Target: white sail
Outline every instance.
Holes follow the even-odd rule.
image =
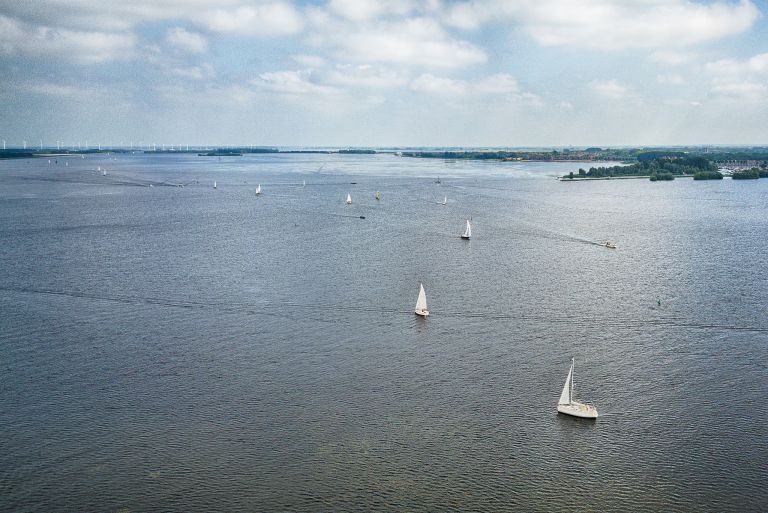
[[[261,194],[261,188],[260,184],[258,184],[256,189],[255,190],[255,194],[257,195]]]
[[[214,181],[213,188],[216,189],[217,187],[217,183],[218,182]]]
[[[417,313],[426,312],[427,310],[427,306],[425,290],[422,283],[420,284],[420,288],[416,305],[416,309],[415,309]]]
[[[348,193],[346,200],[347,205],[352,203],[351,194]]]
[[[446,197],[445,195],[444,200],[442,204],[445,205],[447,204],[447,195]]]
[[[571,404],[572,384],[573,362],[570,368],[562,391],[558,404]]]
[[[465,239],[469,239],[471,236],[471,226],[469,220],[467,220],[466,223],[466,227],[464,232],[461,237]]]

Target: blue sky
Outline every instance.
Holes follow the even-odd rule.
[[[482,0],[453,2],[437,0],[338,0],[304,2],[281,0],[136,0],[120,4],[98,0],[0,1],[0,136],[10,144],[86,144],[228,144],[334,146],[553,146],[715,144],[768,144],[768,4],[753,0],[693,1],[671,0]]]

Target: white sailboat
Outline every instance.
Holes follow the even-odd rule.
[[[348,193],[346,200],[346,204],[352,204],[351,194]]]
[[[214,181],[213,188],[216,189],[217,187],[217,183],[218,182]]]
[[[415,309],[415,314],[426,318],[429,314],[429,310],[428,312],[427,308],[426,296],[423,284],[420,283],[420,288],[418,297]]]
[[[376,191],[375,195],[375,199],[379,201],[381,196],[379,191]]]
[[[258,184],[255,190],[255,194],[258,195],[262,194],[261,193],[261,186],[262,185]]]
[[[598,410],[593,406],[580,403],[573,400],[573,386],[574,360],[572,357],[572,364],[569,370],[557,407],[558,412],[569,415],[582,418],[594,419],[598,417]]]
[[[447,203],[447,196],[445,196],[443,201],[442,204],[442,205],[446,205]]]
[[[461,236],[462,239],[469,240],[471,237],[471,227],[470,222],[467,218],[466,223],[466,225],[464,233]]]

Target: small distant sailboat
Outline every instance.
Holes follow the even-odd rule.
[[[376,191],[375,195],[375,199],[379,201],[381,196],[379,191]]]
[[[426,318],[429,314],[429,310],[428,312],[427,308],[426,296],[423,284],[420,283],[420,288],[418,297],[415,309],[415,314]]]
[[[217,189],[217,183],[218,182],[214,181],[213,188],[216,189]]]
[[[446,205],[447,203],[447,196],[445,196],[443,201],[442,204],[442,205]]]
[[[471,227],[470,222],[467,218],[466,223],[466,225],[464,233],[461,236],[462,239],[469,240],[471,237]]]
[[[305,187],[306,185],[306,180],[303,180],[302,183],[302,187]]]
[[[607,241],[603,244],[606,248],[615,249],[616,249],[616,245],[613,243],[609,241]]]
[[[260,195],[261,193],[261,186],[262,185],[258,184],[255,190],[255,195]]]
[[[352,204],[351,194],[349,192],[346,199],[346,204]]]
[[[569,370],[557,407],[558,412],[569,415],[582,418],[594,419],[598,417],[598,410],[593,406],[580,403],[573,400],[573,386],[574,360],[572,357],[572,364]]]

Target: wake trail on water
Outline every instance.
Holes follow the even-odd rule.
[[[254,314],[275,314],[287,309],[333,312],[338,315],[353,313],[367,313],[401,315],[413,315],[413,310],[378,306],[308,303],[281,301],[258,303],[167,298],[121,294],[97,294],[84,291],[73,291],[28,287],[0,286],[0,290],[9,292],[39,294],[131,304],[143,304],[177,308],[217,310],[223,312],[230,312]],[[699,330],[730,331],[768,333],[768,327],[701,322],[695,320],[678,318],[635,318],[627,317],[602,320],[598,319],[586,320],[576,315],[545,315],[520,313],[455,311],[445,310],[437,312],[430,312],[430,317],[439,318],[443,317],[465,319],[472,319],[561,324],[583,329],[606,328],[641,328],[650,326]]]

